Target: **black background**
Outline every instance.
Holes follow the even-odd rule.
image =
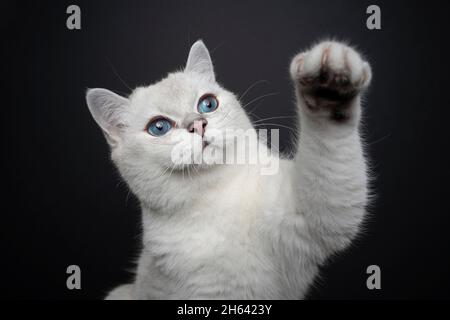
[[[167,73],[184,65],[190,45],[201,37],[211,51],[219,82],[239,95],[256,81],[265,80],[247,93],[243,100],[247,102],[267,93],[279,92],[246,107],[261,117],[294,115],[293,92],[288,75],[289,60],[294,54],[318,40],[330,37],[347,40],[358,47],[372,64],[374,76],[366,104],[364,130],[375,178],[373,187],[376,197],[366,232],[349,250],[335,258],[325,267],[309,295],[310,299],[369,299],[450,298],[450,230],[448,149],[449,103],[448,1],[424,1],[300,1],[78,1],[20,1],[2,4],[1,17],[4,90],[2,100],[2,159],[1,244],[1,295],[11,298],[61,299],[100,298],[111,288],[132,279],[133,262],[139,254],[140,224],[139,204],[121,181],[109,158],[109,150],[100,131],[89,114],[84,99],[86,87],[104,87],[127,95],[133,87],[158,81]],[[69,291],[66,287],[66,267],[72,264],[80,265],[82,272],[82,290]],[[71,3],[81,6],[82,30],[71,31],[66,28],[66,9]],[[366,28],[366,9],[371,3],[381,6],[382,30],[371,31]],[[382,290],[366,289],[366,267],[372,264],[380,265],[382,274]],[[291,143],[289,130],[281,128],[282,149],[289,150]],[[288,126],[296,124],[291,118],[269,121]]]

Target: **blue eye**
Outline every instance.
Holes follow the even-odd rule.
[[[215,96],[209,94],[204,96],[199,100],[199,102],[197,107],[199,113],[206,113],[214,111],[218,108],[219,103]]]
[[[148,124],[147,129],[148,133],[154,136],[161,136],[166,134],[172,127],[172,123],[168,120],[164,118],[159,118],[152,121]]]

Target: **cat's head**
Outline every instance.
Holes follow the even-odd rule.
[[[212,62],[208,50],[202,41],[198,41],[191,47],[186,66],[183,71],[172,73],[158,83],[145,87],[136,88],[129,97],[125,98],[105,89],[90,89],[87,93],[87,103],[93,117],[103,131],[111,148],[112,158],[123,175],[129,178],[150,179],[161,174],[166,170],[178,170],[186,165],[186,158],[196,163],[203,163],[199,167],[212,162],[206,159],[215,153],[211,150],[223,151],[227,144],[223,139],[226,130],[251,129],[252,125],[244,110],[235,96],[221,87],[216,81]]]

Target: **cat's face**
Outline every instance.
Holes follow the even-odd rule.
[[[213,68],[209,54],[203,43],[199,41],[192,46],[185,71],[170,74],[167,78],[151,86],[138,88],[126,99],[104,89],[93,89],[88,91],[87,98],[89,108],[94,118],[103,130],[112,150],[112,157],[124,176],[148,179],[169,170],[177,170],[195,163],[197,168],[213,165],[215,159],[222,156],[225,148],[231,144],[231,136],[224,134],[232,130],[242,129],[246,130],[252,128],[251,122],[235,96],[216,83]]]
[[[221,88],[215,81],[192,73],[174,73],[155,85],[145,88],[139,88],[131,95],[130,100],[133,110],[128,121],[130,125],[127,129],[123,148],[128,152],[137,152],[147,159],[151,159],[153,163],[157,163],[163,167],[178,167],[195,163],[201,166],[213,162],[212,157],[222,153],[228,141],[222,141],[227,138],[225,134],[226,130],[249,128],[250,124],[246,115],[234,95]]]

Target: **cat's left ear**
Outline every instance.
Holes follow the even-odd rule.
[[[106,89],[97,88],[95,89],[89,89],[86,95],[86,99],[88,107],[94,119],[102,130],[111,148],[115,148],[119,143],[123,130],[127,125],[126,119],[127,111],[129,108],[129,100]]]
[[[193,72],[201,75],[205,77],[210,81],[215,82],[215,76],[212,61],[208,50],[202,40],[197,40],[192,46],[190,50],[188,58],[185,69],[186,72]]]

